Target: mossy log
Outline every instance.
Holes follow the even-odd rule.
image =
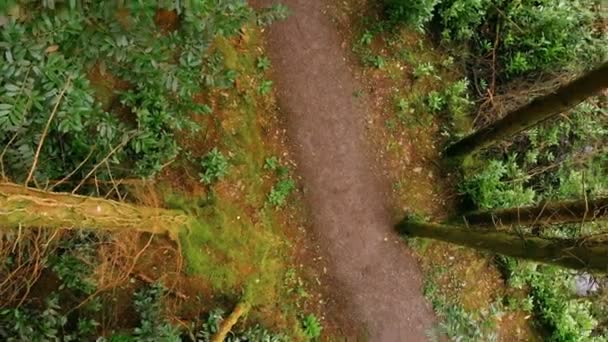
[[[600,67],[559,88],[555,91],[547,95],[535,99],[526,105],[509,113],[503,118],[479,130],[448,147],[446,151],[446,157],[462,157],[481,149],[485,148],[564,112],[608,87],[608,62],[604,62]]]
[[[211,342],[223,342],[234,326],[238,321],[240,317],[248,313],[251,308],[250,304],[246,302],[239,302],[234,309],[230,315],[222,321],[217,332],[211,337]]]
[[[502,231],[490,230],[472,229],[461,226],[456,226],[417,222],[409,220],[404,220],[397,227],[400,233],[413,237],[420,237],[438,240],[472,248],[548,264],[553,264],[572,269],[585,269],[603,272],[608,271],[608,242],[588,241],[581,239],[549,239],[533,236],[522,236]]]
[[[547,202],[540,205],[516,208],[476,211],[463,215],[467,224],[481,226],[516,225],[530,226],[535,225],[588,222],[594,220],[608,220],[608,198],[600,198],[587,201],[583,200],[552,202]]]
[[[177,239],[179,232],[189,222],[190,218],[180,211],[134,205],[110,200],[64,193],[58,193],[48,192],[11,183],[0,183],[0,227],[11,228],[28,228],[71,229],[80,228],[106,230],[133,230],[147,232],[155,234],[167,234],[173,239]]]

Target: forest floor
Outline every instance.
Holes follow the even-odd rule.
[[[348,61],[348,55],[337,28],[324,11],[327,4],[323,1],[288,0],[284,3],[289,7],[291,14],[287,20],[274,24],[268,31],[268,52],[273,64],[273,77],[276,82],[278,101],[284,115],[304,188],[304,196],[310,211],[314,234],[327,260],[329,274],[324,280],[331,302],[326,313],[342,328],[337,333],[343,336],[380,341],[424,341],[435,320],[430,307],[422,295],[422,278],[416,259],[393,229],[394,221],[389,208],[390,187],[373,169],[372,148],[367,139],[365,128],[370,107],[353,95],[361,88]],[[268,5],[272,1],[258,1],[262,5]]]
[[[170,164],[154,182],[130,185],[129,190],[137,203],[148,206],[179,208],[198,218],[199,222],[180,238],[179,243],[155,238],[146,247],[146,240],[141,237],[137,244],[145,247],[138,264],[133,273],[151,281],[162,281],[172,295],[163,302],[174,323],[185,326],[185,322],[198,321],[216,307],[228,312],[239,302],[246,299],[255,308],[239,322],[241,327],[259,323],[273,330],[285,332],[296,341],[303,340],[300,319],[312,313],[325,325],[323,294],[318,277],[324,266],[314,241],[310,241],[306,233],[306,216],[299,191],[285,191],[282,204],[272,204],[268,198],[279,183],[292,180],[291,170],[295,164],[286,143],[285,130],[280,122],[273,92],[262,93],[259,88],[269,75],[256,64],[264,56],[260,27],[248,26],[241,29],[239,36],[229,39],[218,37],[212,47],[221,53],[226,67],[239,73],[234,87],[197,94],[196,100],[210,104],[214,115],[195,117],[205,129],[201,132],[181,132],[178,142],[185,152]],[[230,172],[213,186],[201,184],[199,160],[215,146],[230,157]],[[116,321],[126,321],[133,326],[137,321],[129,301],[123,301],[116,311]],[[95,81],[99,93],[117,86],[117,81],[106,76]],[[123,291],[126,298],[134,290],[132,286]],[[179,258],[178,249],[185,258]]]

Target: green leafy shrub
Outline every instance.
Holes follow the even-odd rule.
[[[606,173],[608,162],[604,147],[606,142],[608,122],[595,99],[591,99],[575,108],[562,119],[544,123],[516,137],[513,144],[509,145],[504,153],[498,154],[487,152],[480,168],[466,176],[462,190],[467,193],[477,206],[485,208],[512,207],[536,203],[541,200],[580,199],[583,193],[590,197],[606,195],[608,187]],[[575,274],[571,271],[552,266],[541,265],[505,257],[500,257],[501,262],[507,270],[509,285],[519,289],[530,289],[528,308],[530,303],[540,322],[549,332],[551,341],[604,341],[607,335],[601,328],[602,314],[606,306],[585,298],[577,298],[573,295],[574,279]],[[606,231],[602,225],[579,223],[575,225],[554,225],[549,229],[534,230],[526,227],[522,228],[528,234],[536,234],[548,238],[577,238]]]
[[[309,314],[304,317],[301,322],[301,325],[305,336],[310,339],[315,339],[321,336],[322,327],[321,324],[315,315]]]
[[[281,165],[279,160],[276,156],[272,156],[265,159],[264,168],[265,170],[269,170],[274,171],[278,169]]]
[[[59,278],[62,282],[60,289],[66,288],[72,290],[79,291],[85,294],[91,294],[96,290],[96,285],[94,281],[90,279],[92,271],[90,266],[73,254],[69,254],[65,253],[53,259],[51,269]]]
[[[505,163],[499,160],[491,160],[484,169],[477,173],[469,179],[465,180],[462,189],[479,207],[489,209],[489,208],[512,207],[534,204],[536,193],[531,189],[524,186],[526,176],[517,165],[513,159],[511,159]]]
[[[608,122],[601,107],[592,99],[574,108],[564,119],[545,123],[519,135],[503,156],[492,158],[487,158],[479,170],[474,171],[465,181],[461,189],[471,197],[478,207],[491,208],[531,204],[542,199],[551,200],[580,198],[584,188],[589,196],[602,196],[608,193],[608,183],[606,176],[608,161],[603,147],[608,138]],[[546,170],[552,172],[540,172],[536,170]]]
[[[552,71],[576,60],[585,61],[592,55],[594,50],[593,45],[596,41],[593,37],[593,16],[589,2],[583,1],[544,0],[542,1],[525,1],[518,5],[514,3],[505,6],[503,11],[506,15],[501,34],[503,40],[498,53],[500,57],[508,75],[519,75],[532,71]],[[597,56],[590,59],[595,60]]]
[[[492,4],[492,0],[444,0],[439,2],[437,12],[441,22],[442,30],[442,36],[444,40],[451,40],[466,41],[476,36],[478,27],[480,27],[486,18],[488,9]]]
[[[461,44],[469,46],[472,53],[481,60],[489,58],[491,50],[496,49],[497,66],[498,76],[505,79],[526,75],[533,72],[554,72],[558,70],[596,64],[605,59],[606,53],[605,37],[594,23],[595,17],[592,11],[594,3],[582,0],[526,0],[520,1],[460,0],[416,0],[385,0],[386,9],[391,19],[400,21],[413,27],[422,28],[433,18],[444,41]]]
[[[201,182],[205,184],[212,184],[218,180],[223,178],[227,174],[229,166],[227,158],[216,148],[214,148],[203,157],[201,161],[201,165],[204,171],[199,174]]]
[[[45,307],[43,311],[39,312],[18,308],[3,309],[0,313],[0,337],[6,341],[26,341],[61,340],[63,329],[67,323],[67,317],[60,313],[59,298],[55,295],[48,297],[45,301]]]
[[[574,274],[570,271],[558,267],[543,265],[522,261],[518,261],[512,258],[503,257],[506,262],[509,273],[509,283],[516,288],[523,288],[529,285],[532,289],[531,293],[535,309],[539,312],[541,320],[551,331],[551,340],[558,341],[584,341],[591,340],[593,332],[598,326],[598,321],[592,313],[592,302],[580,300],[573,296]],[[598,341],[602,340],[602,336],[596,336]]]
[[[403,22],[419,29],[422,29],[426,23],[432,19],[435,6],[441,0],[384,0],[385,11],[391,20]]]
[[[165,341],[181,341],[180,336],[180,331],[165,320],[163,313],[163,308],[162,299],[166,294],[166,290],[162,284],[156,283],[154,285],[141,289],[134,294],[134,306],[140,318],[139,326],[135,328],[133,332],[137,341],[147,341],[151,342],[160,340]]]
[[[62,240],[55,254],[50,257],[47,265],[54,274],[58,277],[61,282],[59,290],[67,289],[72,291],[74,296],[87,296],[93,294],[97,288],[97,284],[93,278],[93,269],[98,263],[96,251],[93,246],[101,241],[104,237],[91,232],[82,231],[80,232],[75,232],[66,239]]]
[[[45,125],[51,123],[40,154],[35,177],[39,182],[64,177],[86,160],[73,177],[83,176],[104,159],[110,166],[97,169],[97,179],[108,179],[110,170],[116,177],[153,175],[180,152],[174,137],[175,131],[199,129],[192,116],[210,113],[209,105],[195,102],[194,95],[208,89],[233,86],[236,73],[225,69],[222,54],[209,48],[217,35],[229,36],[237,33],[244,24],[256,16],[244,0],[206,2],[178,2],[168,7],[178,12],[179,25],[171,32],[162,32],[153,20],[160,5],[155,1],[126,2],[122,5],[112,1],[28,2],[19,2],[19,12],[29,14],[18,21],[11,16],[0,34],[0,143],[7,148],[3,161],[5,173],[16,181],[23,181],[31,166]],[[268,21],[281,15],[274,10],[261,17]],[[130,14],[126,18],[118,18],[122,10]]]
[[[45,299],[44,308],[8,308],[0,310],[0,338],[4,341],[14,342],[27,341],[73,341],[88,340],[95,335],[99,323],[93,319],[82,317],[78,317],[72,326],[69,321],[64,308],[61,307],[60,299],[58,294],[53,293]]]
[[[98,286],[92,278],[93,270],[97,263],[96,254],[93,246],[100,241],[101,237],[91,233],[81,232],[71,232],[58,242],[55,255],[45,256],[40,260],[41,271],[49,275],[54,274],[58,280],[57,284],[51,283],[43,303],[26,298],[19,306],[13,307],[9,306],[0,310],[0,341],[68,341],[89,340],[96,335],[99,324],[96,319],[101,307],[99,297],[93,296]],[[9,274],[16,267],[23,267],[15,265],[3,265],[2,274]]]
[[[446,100],[446,105],[449,118],[454,132],[458,135],[463,135],[469,133],[472,129],[472,124],[469,116],[474,103],[469,98],[469,80],[465,78],[456,82],[455,82],[444,91],[444,96]]]

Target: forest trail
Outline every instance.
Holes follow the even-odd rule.
[[[387,206],[390,194],[388,186],[372,171],[373,159],[368,157],[371,149],[366,139],[365,124],[367,109],[354,95],[361,87],[349,70],[339,33],[329,17],[323,13],[325,3],[321,0],[283,0],[292,13],[287,20],[275,23],[268,30],[268,53],[273,63],[275,83],[280,107],[287,119],[288,134],[293,144],[305,191],[306,202],[311,213],[314,231],[330,268],[332,301],[344,306],[333,311],[359,326],[371,341],[425,341],[436,319],[424,298],[421,289],[422,277],[415,259],[394,231],[390,213]],[[257,0],[256,5],[272,5],[275,0]]]

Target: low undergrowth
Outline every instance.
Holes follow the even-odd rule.
[[[375,113],[369,120],[372,136],[380,147],[380,159],[393,180],[397,219],[403,217],[403,212],[438,220],[447,219],[460,198],[464,207],[490,209],[535,204],[541,201],[606,195],[606,116],[603,98],[588,100],[554,122],[545,123],[477,157],[465,161],[463,171],[445,168],[441,162],[441,151],[445,146],[506,111],[554,88],[558,82],[545,80],[593,66],[605,57],[605,35],[593,23],[598,14],[592,3],[549,1],[522,2],[484,1],[413,1],[386,0],[384,20],[374,17],[377,6],[371,5],[371,19],[360,15],[368,10],[354,10],[351,16],[362,16],[344,26],[352,35],[353,50],[363,65]],[[582,279],[603,284],[603,277],[506,258],[494,263],[493,256],[441,243],[415,239],[409,242],[417,252],[426,275],[425,292],[442,321],[439,330],[455,340],[510,340],[601,341],[605,339],[605,290],[598,285],[588,298],[574,293]],[[607,231],[598,223],[522,230],[551,237],[589,236]],[[561,83],[570,77],[563,75],[557,78]]]
[[[209,341],[211,336],[217,331],[223,313],[221,309],[214,309],[208,314],[203,314],[187,326],[178,326],[173,321],[173,314],[167,309],[176,291],[164,286],[161,282],[151,283],[142,282],[133,275],[127,274],[129,285],[118,290],[105,286],[104,279],[95,274],[106,260],[97,252],[99,243],[110,244],[112,238],[108,236],[98,236],[91,232],[66,233],[63,237],[54,242],[55,253],[48,258],[41,260],[39,266],[43,279],[51,284],[44,284],[44,290],[37,283],[33,289],[35,293],[16,305],[9,305],[3,301],[4,308],[0,310],[0,338],[6,341],[80,341],[85,340],[108,341],[180,341],[184,340]],[[287,341],[285,336],[273,333],[258,324],[233,332],[228,341],[237,341],[244,338],[257,341]],[[112,310],[125,311],[131,315],[121,317],[119,321],[109,322],[107,314],[113,315]],[[14,272],[17,267],[9,267],[1,271]],[[120,263],[112,265],[120,268]]]
[[[607,195],[606,172],[606,153],[604,149],[608,136],[604,110],[593,100],[578,106],[558,122],[547,123],[522,134],[502,153],[488,152],[481,158],[469,161],[465,172],[462,190],[478,208],[498,208],[537,204],[544,200],[579,199],[582,195],[591,198]],[[600,287],[590,293],[591,297],[577,295],[580,288],[590,287],[595,282],[602,282],[603,276],[571,271],[551,266],[538,265],[533,263],[504,258],[507,272],[507,281],[512,287],[529,289],[537,319],[542,323],[551,339],[558,341],[585,340],[601,340],[607,338],[605,324],[601,315],[605,312],[605,300],[596,300],[603,297],[605,290]],[[566,237],[575,238],[605,233],[608,227],[600,222],[591,223],[562,225],[549,228],[519,228],[529,233],[549,237]],[[579,279],[587,279],[587,284],[577,285]]]

